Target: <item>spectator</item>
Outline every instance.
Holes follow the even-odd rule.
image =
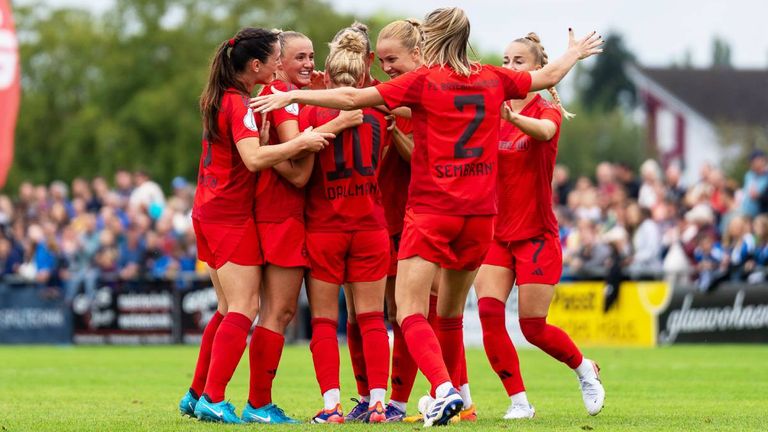
[[[723,241],[725,256],[725,263],[727,267],[727,277],[732,281],[739,281],[746,280],[745,264],[751,260],[755,251],[755,240],[751,232],[751,223],[749,218],[740,215],[733,218],[729,223],[728,228],[723,237]]]
[[[570,178],[570,171],[566,166],[558,164],[554,167],[553,176],[553,180],[554,202],[558,205],[563,206],[567,205],[568,196],[573,189],[573,184]]]
[[[753,219],[760,211],[759,201],[760,197],[768,188],[768,160],[765,153],[761,150],[755,150],[750,157],[750,170],[745,174],[741,208],[743,213]]]
[[[653,209],[659,203],[664,196],[664,187],[661,181],[661,171],[659,165],[655,160],[649,159],[644,162],[641,167],[641,171],[642,183],[639,190],[638,203],[642,208]]]
[[[755,250],[753,256],[745,265],[745,270],[749,272],[748,281],[751,283],[762,283],[766,281],[766,272],[768,272],[768,214],[761,214],[754,219],[753,224],[753,230],[755,241]]]
[[[134,189],[133,184],[134,182],[132,174],[127,170],[122,169],[115,172],[115,187],[114,191],[123,199],[123,202],[127,202],[131,196]]]
[[[676,202],[681,202],[686,194],[686,189],[681,183],[682,172],[678,163],[672,163],[667,168],[665,172],[665,184],[668,198]]]
[[[640,183],[637,179],[635,174],[631,167],[625,162],[616,163],[616,173],[618,181],[622,184],[626,192],[628,198],[634,200],[638,199],[640,187]]]
[[[694,261],[696,266],[697,274],[696,286],[702,292],[706,292],[710,291],[718,280],[720,280],[725,273],[724,266],[724,259],[725,255],[720,245],[716,241],[712,232],[702,232],[696,237],[697,245],[694,251]]]
[[[661,272],[662,263],[661,258],[662,238],[660,229],[657,223],[651,218],[649,209],[640,207],[637,203],[631,203],[627,209],[627,220],[628,230],[631,236],[632,246],[632,254],[629,265],[629,272],[633,279],[638,279],[644,277],[652,278],[657,277]]]
[[[129,203],[129,208],[139,208],[145,211],[155,220],[159,218],[165,205],[165,197],[159,185],[150,179],[147,173],[143,169],[135,172],[134,178],[136,186],[130,196]]]

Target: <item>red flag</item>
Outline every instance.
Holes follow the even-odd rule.
[[[7,0],[0,0],[0,188],[4,186],[13,159],[14,145],[14,134],[20,99],[20,72],[18,46],[11,9]]]

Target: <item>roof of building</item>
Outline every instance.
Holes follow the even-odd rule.
[[[696,111],[711,121],[716,122],[725,121],[743,124],[768,126],[768,69],[754,70],[743,70],[724,68],[696,69],[687,68],[640,68],[641,73],[659,85]]]

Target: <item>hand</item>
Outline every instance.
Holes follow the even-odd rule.
[[[255,98],[251,98],[249,106],[257,112],[264,113],[285,107],[293,102],[291,99],[291,92],[283,92],[273,87],[272,89],[273,93],[269,95],[259,96]]]
[[[329,140],[333,140],[336,136],[335,134],[331,133],[316,132],[312,130],[312,127],[308,127],[303,133],[299,135],[300,140],[299,140],[301,151],[317,152],[322,150],[329,144]]]
[[[577,53],[579,60],[585,59],[586,58],[603,52],[602,46],[604,42],[601,36],[596,33],[596,31],[593,31],[583,38],[579,40],[576,40],[572,28],[569,28],[569,49]]]
[[[387,130],[391,132],[395,130],[396,128],[396,117],[393,115],[386,115],[385,118],[387,122]]]
[[[516,115],[506,103],[505,102],[502,106],[501,117],[506,121],[513,123],[516,116]]]
[[[260,131],[260,146],[264,146],[269,144],[270,123],[267,119],[267,114],[262,112],[262,123]]]
[[[340,111],[338,118],[342,123],[344,129],[349,128],[356,127],[362,124],[364,116],[362,110],[358,110],[344,111]]]
[[[324,82],[325,74],[323,71],[313,71],[311,74],[311,80],[309,85],[309,89],[316,90],[326,89],[325,80]]]

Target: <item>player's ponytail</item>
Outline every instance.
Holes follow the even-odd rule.
[[[362,32],[349,28],[341,32],[329,45],[331,49],[326,61],[326,72],[331,82],[337,86],[346,86],[357,87],[361,80],[365,75],[367,69],[365,59],[368,52],[367,37]]]
[[[534,32],[530,32],[525,37],[514,40],[515,42],[522,43],[528,46],[532,54],[534,55],[536,64],[543,67],[548,63],[548,56],[542,44],[538,35]],[[576,116],[575,114],[568,112],[564,107],[557,91],[554,86],[547,89],[555,103],[561,112],[564,118],[571,119]]]
[[[417,49],[421,50],[423,39],[421,28],[421,22],[414,19],[408,19],[404,20],[398,20],[386,25],[379,33],[377,41],[388,39],[396,40],[400,42],[403,47],[410,51]]]
[[[470,76],[479,66],[476,62],[470,61],[468,54],[469,49],[470,22],[462,9],[455,7],[437,9],[428,14],[422,26],[424,40],[423,49],[423,58],[425,66],[449,66],[459,75]]]
[[[214,140],[219,137],[218,122],[218,116],[223,96],[227,88],[234,88],[243,93],[249,92],[238,78],[237,75],[245,70],[247,63],[254,58],[266,63],[272,54],[279,35],[275,31],[258,28],[244,28],[237,33],[234,38],[225,41],[218,46],[211,63],[208,81],[201,95],[199,104],[203,120],[204,136],[209,140]]]

